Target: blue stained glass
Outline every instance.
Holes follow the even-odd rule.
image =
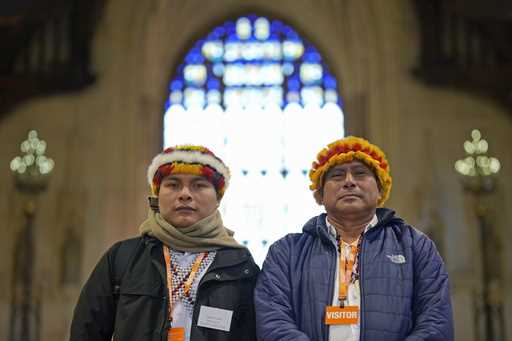
[[[292,61],[301,57],[303,53],[304,49],[302,42],[299,40],[285,40],[283,43],[283,52],[284,56],[288,61]]]
[[[200,50],[202,46],[205,42],[207,40],[201,39],[197,41],[196,42],[194,45],[194,49],[196,50]]]
[[[225,29],[225,33],[223,33],[227,36],[234,35],[236,35],[236,28],[235,24],[231,22],[227,22],[224,26]]]
[[[237,34],[236,33],[236,32],[232,33],[231,33],[227,36],[226,41],[227,42],[239,42],[240,40]]]
[[[287,178],[285,177],[287,176],[289,172],[287,168],[283,167],[280,172],[283,178]]]
[[[174,91],[170,93],[169,100],[171,104],[178,104],[182,103],[183,97],[182,92],[180,91]]]
[[[291,27],[278,20],[272,20],[252,14],[237,19],[237,21],[228,21],[210,31],[204,39],[198,40],[185,56],[184,64],[179,66],[177,76],[171,83],[169,87],[170,92],[182,91],[182,105],[188,107],[190,103],[208,105],[210,97],[217,102],[215,96],[186,95],[183,87],[202,89],[204,94],[211,90],[219,90],[222,95],[222,105],[226,108],[227,104],[245,105],[249,102],[238,97],[247,95],[252,98],[251,103],[268,101],[273,104],[278,103],[283,108],[289,102],[340,103],[336,80],[322,61],[321,55],[314,46],[304,39]],[[318,95],[318,91],[302,91],[304,87],[320,87],[322,95]],[[269,96],[268,87],[281,87],[280,93],[273,90],[274,95]],[[231,88],[229,95],[223,94],[224,89]],[[175,94],[170,102],[174,103],[179,97]],[[255,92],[254,86],[262,88]],[[302,98],[305,94],[309,99]],[[200,96],[204,101],[199,100]]]
[[[289,91],[286,98],[287,102],[292,103],[296,103],[300,101],[300,93],[297,91]]]
[[[318,53],[318,52],[314,46],[310,45],[308,45],[306,49],[306,53]]]
[[[288,27],[287,28],[286,35],[287,39],[292,40],[300,40],[300,38],[297,32],[296,32],[292,29]]]
[[[310,87],[303,87],[301,91],[302,104],[306,105],[312,105],[321,106],[323,103],[323,91],[321,87],[317,86],[314,86]]]
[[[323,71],[322,65],[315,63],[303,63],[300,67],[300,77],[302,81],[305,85],[308,85],[319,84],[322,79]]]
[[[299,79],[297,78],[290,78],[288,81],[287,86],[288,84],[288,89],[291,90],[295,91],[299,89],[301,85],[301,83]]]
[[[211,61],[214,62],[220,61],[222,59],[224,52],[224,46],[221,40],[211,40],[206,42],[202,45],[201,50],[204,56]]]
[[[218,34],[215,30],[214,32],[209,33],[206,40],[207,41],[217,40],[222,35]]]
[[[207,88],[210,89],[214,89],[218,90],[220,87],[220,81],[214,78],[211,78],[207,83]]]
[[[271,33],[270,34],[267,40],[268,41],[280,41],[279,36],[277,33],[273,32]]]
[[[216,63],[218,64],[214,64],[212,70],[213,74],[218,77],[222,77],[224,73],[224,65],[221,63]]]
[[[226,32],[225,28],[221,26],[220,26],[216,28],[215,28],[213,32],[214,33],[220,37],[221,36]]]
[[[281,45],[279,41],[267,41],[265,42],[259,43],[263,53],[263,56],[262,56],[264,60],[273,61],[280,61],[282,58],[282,54]]]
[[[292,63],[284,63],[282,67],[282,71],[284,75],[289,76],[294,73],[294,67]]]
[[[183,98],[184,103],[187,108],[202,107],[204,107],[205,103],[205,97],[204,90],[195,88],[190,88],[190,87],[185,89],[184,94],[184,100]]]
[[[193,49],[185,58],[185,62],[188,64],[199,64],[204,62],[204,59],[199,49]]]
[[[315,51],[306,51],[304,55],[304,59],[306,62],[313,63],[320,63],[321,61],[321,57],[319,53]]]
[[[207,94],[207,100],[209,104],[220,104],[221,102],[221,97],[222,99],[221,93],[217,90],[209,90]]]
[[[336,81],[335,77],[329,74],[324,76],[324,86],[327,88],[332,89],[336,89],[337,85],[337,81]]]
[[[337,103],[338,101],[338,96],[336,92],[337,91],[327,89],[325,92],[325,101],[331,103]]]
[[[254,38],[249,38],[246,42],[241,50],[241,54],[244,60],[249,61],[253,61],[262,59],[264,55],[264,50],[262,47],[260,42]]]
[[[202,86],[206,81],[207,76],[207,72],[206,67],[202,64],[190,64],[185,67],[184,71],[184,75],[185,79],[189,85],[198,86]]]
[[[264,40],[268,38],[270,33],[268,20],[265,18],[259,18],[255,20],[255,24],[254,35],[257,39],[262,40]]]
[[[179,79],[176,79],[171,82],[170,89],[172,91],[177,90],[181,90],[183,87],[183,80]]]
[[[308,189],[307,169],[314,154],[328,142],[343,135],[343,114],[336,80],[315,47],[283,22],[254,15],[248,15],[215,27],[189,50],[170,83],[168,95],[165,101],[164,132],[164,146],[187,143],[203,144],[211,148],[231,166],[233,187],[226,194],[220,209],[228,226],[241,227],[235,231],[237,238],[250,248],[257,262],[261,264],[270,243],[286,233],[294,232],[310,215],[317,214],[311,193]],[[311,130],[311,120],[321,119],[325,124],[322,130]],[[269,198],[264,188],[273,188],[284,194]],[[265,151],[265,158],[258,159],[251,156]]]
[[[271,24],[271,30],[274,31],[280,31],[282,30],[284,25],[283,24],[282,22],[278,20],[273,20]]]
[[[239,60],[240,58],[240,51],[239,44],[235,42],[227,42],[225,46],[224,60],[227,62],[235,62]]]
[[[250,38],[252,33],[252,27],[251,20],[248,18],[243,17],[237,20],[236,27],[237,35],[241,40],[245,40]]]

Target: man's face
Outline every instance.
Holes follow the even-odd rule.
[[[317,199],[325,208],[328,215],[334,216],[338,216],[374,214],[378,202],[381,196],[381,192],[374,174],[370,168],[360,161],[356,160],[334,166],[325,174],[323,189],[323,193],[318,193]]]
[[[212,214],[217,208],[219,204],[216,191],[212,183],[202,176],[187,174],[171,174],[161,181],[158,197],[160,214],[165,220],[177,228],[187,227]]]

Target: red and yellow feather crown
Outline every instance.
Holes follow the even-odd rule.
[[[161,153],[154,157],[147,171],[147,179],[153,195],[157,196],[159,191],[161,181],[166,176],[179,173],[203,176],[214,185],[219,199],[222,197],[228,185],[230,178],[230,173],[228,167],[215,154],[205,147],[194,145],[181,145],[168,148]]]
[[[311,182],[310,189],[314,191],[320,189],[323,185],[323,178],[327,171],[335,165],[351,161],[355,159],[364,162],[375,174],[380,184],[382,191],[382,196],[377,205],[382,206],[389,196],[392,184],[392,179],[390,175],[390,167],[383,151],[378,147],[359,137],[350,136],[331,143],[317,154],[317,159],[312,165],[309,175]]]

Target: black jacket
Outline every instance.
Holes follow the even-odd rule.
[[[130,253],[128,261],[124,260],[126,266],[119,288],[119,295],[114,294],[115,280],[114,264],[120,264],[114,258],[121,242],[112,246],[100,260],[81,292],[72,320],[70,341],[110,341],[113,335],[113,340],[132,341],[167,341],[167,307],[168,293],[165,272],[165,263],[162,250],[162,243],[154,238],[145,236],[130,240],[136,244]],[[253,291],[259,268],[254,262],[248,250],[244,249],[225,248],[217,251],[216,257],[201,280],[198,289],[192,318],[191,341],[200,341],[205,340],[214,341],[255,340],[255,323],[253,297]],[[233,311],[230,332],[196,326],[201,305],[225,309]]]

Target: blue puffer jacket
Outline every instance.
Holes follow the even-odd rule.
[[[425,235],[407,224],[390,210],[378,208],[377,212],[378,224],[365,233],[362,244],[360,264],[361,306],[360,341],[449,341],[453,340],[453,322],[447,273],[433,242]],[[332,303],[336,262],[336,246],[326,227],[324,214],[313,218],[305,225],[301,234],[289,234],[271,246],[255,289],[256,318],[258,341],[308,341],[328,341],[328,329],[324,322],[325,307]]]

